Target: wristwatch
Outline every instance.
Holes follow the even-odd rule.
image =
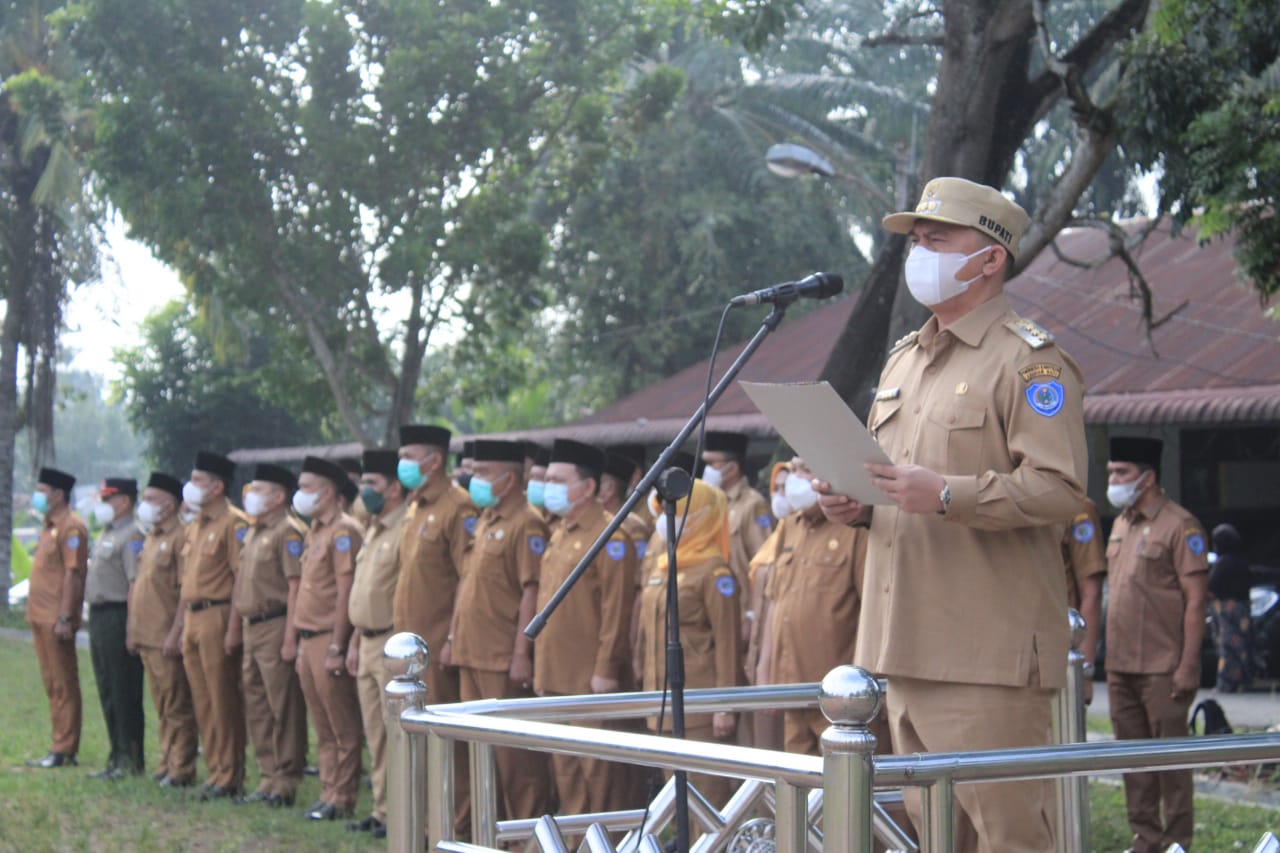
[[[339,646],[334,644],[329,645],[327,650],[330,657],[338,657],[342,655],[342,650]]]
[[[56,618],[57,624],[69,624],[70,620],[68,616],[60,614]]]
[[[939,494],[939,498],[942,505],[941,515],[946,515],[949,510],[951,499],[951,491],[948,485],[944,478],[944,484]]]
[[[1085,677],[1089,678],[1093,676],[1095,669],[1093,662],[1086,662],[1082,664],[1082,672]]]

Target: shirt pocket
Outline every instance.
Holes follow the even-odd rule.
[[[930,435],[921,442],[920,459],[910,460],[926,467],[936,467],[942,474],[980,474],[990,466],[984,452],[986,411],[980,407],[953,405],[935,407],[927,413]]]
[[[879,431],[889,423],[899,411],[902,405],[901,398],[875,403],[869,419],[870,429],[873,436],[879,439]]]
[[[1169,548],[1165,543],[1154,541],[1147,541],[1140,544],[1138,551],[1140,559],[1140,573],[1143,583],[1148,584],[1154,587],[1169,589],[1179,589],[1176,574],[1172,569]]]

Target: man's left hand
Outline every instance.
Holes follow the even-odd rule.
[[[620,684],[617,678],[609,678],[593,675],[590,680],[590,688],[592,693],[596,694],[616,692],[619,688]]]
[[[940,494],[945,484],[944,478],[938,473],[916,465],[897,466],[872,463],[865,466],[872,477],[872,483],[878,488],[904,512],[919,514],[935,514],[943,511]]]
[[[1174,672],[1172,676],[1172,687],[1171,698],[1178,700],[1193,697],[1199,688],[1199,673],[1197,667],[1180,665]]]

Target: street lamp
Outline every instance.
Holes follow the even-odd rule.
[[[828,159],[808,147],[792,143],[780,143],[770,146],[766,153],[765,159],[768,169],[779,176],[793,178],[815,175],[828,179],[838,179],[851,183],[886,209],[893,207],[893,202],[882,190],[859,176],[838,172]]]

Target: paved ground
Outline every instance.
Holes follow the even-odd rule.
[[[1212,689],[1201,689],[1191,707],[1205,698],[1213,698],[1221,704],[1230,723],[1237,729],[1264,730],[1280,723],[1280,693],[1277,689],[1277,685],[1271,684],[1268,689],[1259,689],[1245,693],[1221,694]],[[1089,708],[1089,713],[1105,718],[1109,716],[1109,705],[1105,682],[1094,682],[1094,701]]]

